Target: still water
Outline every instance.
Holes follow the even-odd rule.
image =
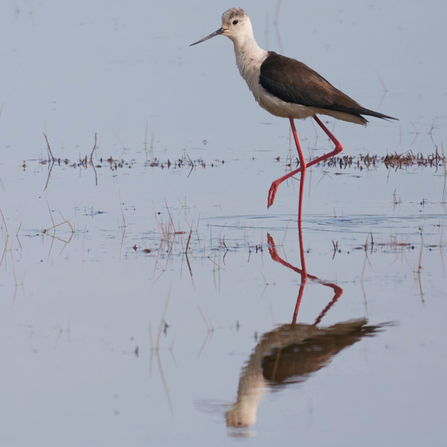
[[[237,441],[257,445],[299,442],[304,445],[445,445],[447,334],[444,316],[447,312],[446,251],[445,76],[445,2],[281,2],[276,28],[277,2],[240,2],[251,18],[259,45],[302,60],[366,107],[400,118],[398,123],[373,120],[367,128],[329,119],[325,121],[354,161],[314,167],[306,177],[303,217],[303,249],[308,278],[304,285],[296,220],[299,180],[281,184],[274,206],[266,210],[269,183],[296,165],[287,121],[272,117],[257,106],[236,70],[231,42],[223,36],[190,49],[188,45],[220,27],[220,14],[235,4],[203,2],[82,1],[65,4],[54,0],[16,1],[2,7],[2,90],[0,184],[1,233],[0,336],[2,359],[0,445],[133,446],[160,445],[229,445]],[[330,150],[329,141],[306,120],[296,123],[305,155],[315,157]],[[393,163],[382,161],[387,155],[406,154]],[[51,161],[44,132],[56,162]]]

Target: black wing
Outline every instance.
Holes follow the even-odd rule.
[[[364,108],[355,101],[333,86],[325,79],[316,72],[301,62],[293,59],[282,56],[274,52],[269,52],[269,55],[261,65],[260,74],[260,83],[265,90],[284,101],[290,103],[336,111],[347,113],[358,116],[365,115],[388,119],[397,119],[392,117]]]

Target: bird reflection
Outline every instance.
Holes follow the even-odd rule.
[[[324,328],[318,326],[324,316],[335,302],[342,296],[343,290],[336,284],[325,282],[314,276],[307,273],[302,242],[301,223],[299,219],[299,233],[301,264],[301,268],[295,267],[281,258],[276,249],[273,238],[268,234],[269,252],[273,260],[296,272],[301,275],[301,283],[291,323],[282,325],[263,335],[241,372],[237,394],[237,400],[226,413],[227,427],[248,427],[256,423],[257,409],[261,399],[270,389],[287,386],[305,381],[311,375],[329,364],[334,356],[345,348],[354,344],[364,337],[373,336],[378,332],[383,325],[367,325],[367,319],[361,319],[346,321]],[[299,309],[304,292],[306,283],[308,279],[333,289],[334,293],[333,297],[326,307],[320,313],[313,324],[296,323]]]
[[[227,427],[247,427],[252,425],[256,422],[257,408],[263,395],[270,389],[277,387],[285,387],[290,384],[303,382],[313,373],[328,365],[334,356],[340,351],[367,336],[373,336],[382,326],[366,326],[367,319],[359,319],[336,324],[327,328],[319,328],[314,324],[285,324],[276,329],[264,334],[241,372],[237,394],[237,400],[226,413]]]

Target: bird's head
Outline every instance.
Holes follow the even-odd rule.
[[[235,43],[242,43],[244,40],[253,38],[253,31],[250,19],[245,11],[241,8],[231,8],[222,14],[222,27],[213,33],[202,39],[190,45],[191,46],[198,44],[218,35],[223,35],[228,37]]]

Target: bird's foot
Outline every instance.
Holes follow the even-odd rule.
[[[277,180],[273,182],[269,190],[268,196],[268,200],[267,207],[268,208],[273,205],[273,204],[280,182]]]
[[[273,204],[279,185],[286,180],[295,175],[299,173],[304,174],[306,170],[306,166],[300,165],[301,166],[297,169],[274,181],[271,185],[270,190],[269,188],[268,199],[267,208],[269,208]]]

